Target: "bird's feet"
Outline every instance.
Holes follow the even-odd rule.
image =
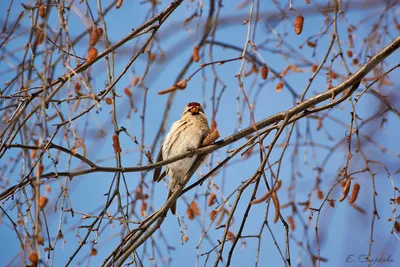
[[[192,148],[188,148],[187,151],[190,152],[192,153],[188,156],[190,157],[193,157],[195,153],[196,149],[197,148],[190,147]]]

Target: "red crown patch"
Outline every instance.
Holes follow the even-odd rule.
[[[196,102],[191,102],[186,106],[189,107],[196,107],[194,106],[199,107],[200,105],[200,104]]]

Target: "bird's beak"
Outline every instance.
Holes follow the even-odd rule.
[[[194,106],[194,107],[191,108],[190,111],[192,114],[192,115],[196,115],[199,114],[199,107]]]

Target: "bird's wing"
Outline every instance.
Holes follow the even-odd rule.
[[[160,175],[162,168],[163,167],[157,167],[157,169],[156,167],[154,171],[153,180],[154,182],[158,182],[164,178],[165,176],[165,174],[164,174],[160,176]],[[162,145],[161,145],[156,161],[157,162],[163,161],[162,150]]]

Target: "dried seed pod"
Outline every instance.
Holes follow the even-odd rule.
[[[284,84],[283,82],[279,82],[276,86],[276,92],[281,92],[283,88]]]
[[[257,199],[255,199],[251,201],[251,205],[256,204],[262,203],[263,202],[269,199],[270,198],[273,191],[273,190],[269,191],[262,197]]]
[[[52,190],[50,185],[48,184],[46,184],[45,189],[46,192],[50,193]]]
[[[114,133],[112,137],[114,152],[117,153],[121,153],[122,151],[121,146],[120,148],[119,135],[116,133]]]
[[[39,259],[37,252],[31,252],[28,257],[28,260],[35,265],[38,263]]]
[[[400,196],[398,196],[395,200],[396,204],[400,205]]]
[[[140,213],[142,217],[146,217],[147,213],[146,215],[147,205],[148,204],[144,201],[143,200],[141,205],[140,212]]]
[[[288,216],[287,218],[291,231],[294,231],[295,229],[295,224],[294,220],[292,216]]]
[[[81,85],[80,83],[76,82],[75,81],[74,88],[75,93],[79,94],[80,93]]]
[[[126,87],[125,89],[124,87],[124,92],[126,96],[131,97],[132,96],[132,92],[131,89]]]
[[[171,86],[173,87],[170,87],[164,90],[159,91],[158,94],[161,95],[165,94],[170,93],[177,90],[178,88],[175,86]]]
[[[179,81],[177,84],[176,82],[176,87],[181,90],[185,89],[187,86],[187,80],[183,80]]]
[[[359,61],[357,58],[354,58],[353,60],[353,64],[356,65],[358,65]]]
[[[313,64],[312,67],[312,72],[315,72],[318,68],[319,67],[315,64]]]
[[[353,54],[354,53],[350,50],[347,50],[347,56],[351,58],[352,58]]]
[[[89,45],[91,46],[95,46],[103,34],[103,29],[101,28],[97,28],[93,27],[93,31],[92,29],[89,40]]]
[[[199,216],[200,214],[200,212],[197,204],[196,201],[193,200],[191,204],[190,203],[190,207],[193,211],[196,216]]]
[[[133,86],[137,87],[135,86],[137,86],[139,82],[141,77],[140,76],[136,76],[133,81]]]
[[[333,79],[337,79],[338,76],[335,72],[331,71],[330,73],[330,77]]]
[[[186,215],[187,214],[189,220],[193,220],[195,217],[194,213],[190,206],[189,205],[186,211]]]
[[[39,16],[42,18],[46,17],[45,16],[45,13],[46,9],[43,2],[42,1],[39,5],[38,12],[39,12]]]
[[[351,184],[351,178],[348,178],[346,181],[345,186],[344,186],[342,191],[342,195],[339,201],[342,202],[347,196],[349,192]]]
[[[302,15],[298,15],[295,20],[294,24],[294,28],[295,32],[297,35],[301,34],[302,30],[303,30],[304,22],[304,17]]]
[[[37,239],[38,244],[43,245],[44,245],[44,240],[43,236],[38,236]]]
[[[334,200],[329,200],[328,203],[330,207],[334,208],[335,207],[335,203]]]
[[[211,206],[215,203],[216,195],[213,191],[213,193],[211,193],[208,199],[208,206]]]
[[[149,59],[150,61],[154,61],[156,58],[156,54],[154,53],[150,53],[149,55]]]
[[[37,176],[39,176],[39,178],[42,174],[44,169],[44,165],[42,163],[38,163],[40,164],[37,166]]]
[[[320,116],[318,119],[317,131],[321,130],[323,126],[323,120]]]
[[[274,222],[275,224],[278,220],[280,216],[280,206],[279,201],[277,195],[275,191],[273,191],[271,195],[272,200],[275,208],[275,213]]]
[[[252,72],[257,73],[258,73],[259,69],[258,71],[258,68],[256,64],[253,64],[252,67]]]
[[[317,195],[317,196],[319,200],[323,200],[324,198],[324,192],[322,190],[318,190]]]
[[[116,5],[116,9],[118,9],[122,6],[123,2],[123,0],[118,0],[117,4]]]
[[[305,0],[306,5],[307,4],[310,4],[310,0]]]
[[[43,43],[44,37],[44,31],[42,30],[40,30],[37,36],[36,43],[36,45],[41,45]]]
[[[87,63],[89,63],[89,64],[95,61],[98,55],[98,50],[94,47],[90,47],[88,53],[87,59]]]
[[[212,221],[216,218],[218,211],[216,209],[212,210],[209,214],[210,220]]]
[[[113,101],[112,98],[108,97],[105,99],[105,101],[107,105],[111,105]]]
[[[48,198],[45,196],[40,196],[38,206],[40,209],[44,209],[48,202]]]
[[[307,45],[312,48],[315,48],[316,47],[316,43],[315,43],[311,41],[307,40]]]
[[[268,65],[263,65],[262,69],[261,70],[261,76],[263,80],[266,80],[268,77],[269,70],[267,66]]]
[[[199,48],[200,50],[199,46],[196,45],[193,50],[192,55],[193,59],[195,62],[199,62],[200,58],[199,53]]]
[[[187,235],[184,235],[182,239],[184,241],[182,242],[187,242],[189,239]]]
[[[360,184],[359,183],[355,183],[353,187],[352,193],[349,201],[350,203],[354,203],[356,200],[357,199],[360,188]]]
[[[230,231],[228,231],[227,236],[227,240],[229,240],[233,243],[234,243],[235,237],[235,235]]]
[[[34,159],[36,156],[38,151],[37,149],[33,149],[31,152],[31,159]],[[37,146],[39,145],[39,140],[37,139],[32,140],[34,141],[34,145]]]
[[[91,250],[91,256],[96,256],[98,253],[97,249],[93,248]]]
[[[349,46],[350,48],[354,48],[353,34],[352,36],[351,32],[348,36],[349,42]]]

